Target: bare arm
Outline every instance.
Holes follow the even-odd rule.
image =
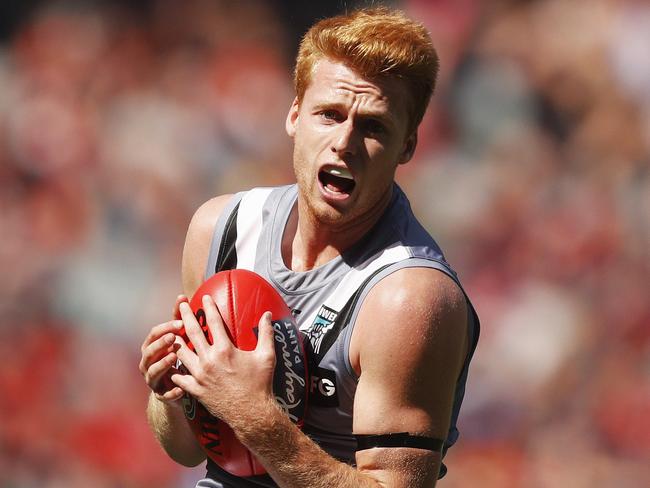
[[[179,401],[169,402],[161,400],[152,391],[147,408],[147,417],[152,430],[158,441],[170,458],[178,463],[189,467],[196,466],[204,461],[206,457],[189,426],[184,414],[183,407]]]
[[[371,291],[366,299],[356,323],[350,353],[352,364],[360,374],[354,409],[354,433],[374,433],[403,432],[445,438],[449,427],[455,384],[461,368],[466,347],[466,305],[462,293],[451,280],[438,271],[418,268],[401,270],[386,278]],[[178,355],[190,369],[191,375],[173,375],[172,380],[201,400],[208,410],[226,421],[245,445],[255,454],[281,487],[415,487],[434,486],[440,465],[440,453],[411,448],[378,448],[357,452],[357,469],[332,458],[293,425],[274,402],[270,386],[274,361],[271,324],[266,317],[261,320],[258,348],[251,352],[240,351],[230,346],[214,304],[209,299],[204,305],[213,336],[225,338],[210,345],[204,340],[188,306],[182,306],[181,310],[188,334],[192,333],[192,343],[203,342],[195,354],[182,345]]]
[[[451,279],[439,271],[425,268],[402,269],[379,283],[368,296],[361,311],[353,336],[350,355],[353,367],[360,375],[354,407],[354,432],[358,434],[370,434],[406,432],[445,440],[449,429],[456,383],[461,371],[468,345],[467,330],[467,305],[463,293]],[[406,448],[377,448],[357,452],[356,458],[358,469],[370,472],[387,486],[434,486],[440,469],[441,453],[426,450]]]
[[[172,459],[181,464],[188,466],[194,466],[204,461],[206,457],[184,416],[181,401],[183,390],[169,381],[169,376],[176,372],[174,368],[177,358],[176,351],[178,347],[174,344],[174,334],[182,324],[181,320],[177,320],[154,327],[142,346],[143,357],[140,366],[141,371],[152,390],[147,409],[147,419],[159,443]],[[231,195],[226,195],[209,200],[197,210],[190,223],[183,252],[182,269],[182,281],[185,295],[179,296],[173,311],[174,319],[180,318],[179,305],[187,300],[202,283],[215,224]]]
[[[190,223],[184,246],[182,260],[182,281],[185,294],[190,298],[203,282],[209,254],[210,247],[216,223],[223,210],[233,195],[222,195],[206,202],[196,211]]]

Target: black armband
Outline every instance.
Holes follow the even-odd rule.
[[[414,435],[406,432],[401,433],[379,434],[359,434],[355,435],[357,442],[357,451],[374,448],[387,448],[404,447],[424,449],[436,452],[442,452],[444,444],[444,440],[430,437]]]

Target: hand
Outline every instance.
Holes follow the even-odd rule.
[[[174,320],[154,326],[143,343],[141,349],[142,356],[139,366],[140,371],[150,389],[154,392],[157,399],[167,403],[175,402],[181,399],[184,394],[183,390],[174,384],[171,380],[171,375],[177,372],[176,366],[178,345],[175,343],[176,335],[182,327],[180,304],[189,302],[185,295],[178,295],[173,310]]]
[[[213,345],[208,342],[188,304],[180,303],[180,311],[187,335],[194,346],[196,352],[191,351],[185,342],[179,339],[180,347],[176,353],[189,374],[175,373],[171,375],[172,382],[201,402],[210,413],[226,422],[232,427],[235,420],[245,421],[246,413],[255,411],[255,407],[273,397],[272,384],[275,362],[273,331],[270,312],[265,312],[259,322],[258,346],[252,351],[243,351],[236,348],[229,339],[221,316],[212,298],[207,294],[202,300],[203,308],[206,314],[206,321],[213,340]]]

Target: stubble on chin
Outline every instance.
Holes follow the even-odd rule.
[[[315,195],[311,192],[317,192],[319,188],[306,188],[304,189],[299,187],[299,196],[302,200],[299,210],[303,215],[301,217],[305,218],[313,224],[318,226],[329,227],[335,227],[340,224],[343,216],[341,212],[324,202],[317,199],[317,195]]]

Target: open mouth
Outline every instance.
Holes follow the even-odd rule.
[[[330,193],[340,195],[350,194],[353,190],[355,186],[355,182],[353,177],[349,171],[345,168],[333,168],[329,167],[320,171],[318,175],[319,180],[323,188]]]

